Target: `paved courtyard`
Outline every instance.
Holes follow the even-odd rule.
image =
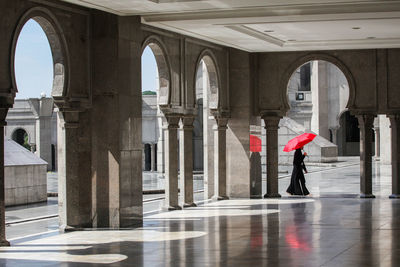
[[[287,197],[285,191],[290,179],[289,175],[283,175],[280,180],[280,189],[283,199],[262,199],[256,200],[234,199],[226,201],[203,203],[200,207],[170,212],[155,212],[153,207],[144,204],[146,214],[143,227],[135,230],[74,232],[59,234],[54,228],[49,232],[24,238],[20,237],[12,240],[12,248],[0,248],[0,266],[96,266],[108,264],[112,266],[292,266],[400,266],[400,200],[387,199],[390,192],[390,166],[374,163],[374,192],[377,199],[360,199],[356,196],[359,191],[359,166],[356,161],[330,168],[309,167],[310,173],[306,175],[307,185],[314,197]],[[52,226],[58,225],[55,218]]]

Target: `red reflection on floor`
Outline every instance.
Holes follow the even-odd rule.
[[[307,242],[302,242],[299,237],[298,235],[298,231],[296,226],[293,225],[288,227],[287,226],[285,235],[286,243],[292,248],[298,249],[306,251],[310,251],[310,248]]]

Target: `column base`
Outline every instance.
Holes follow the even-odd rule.
[[[360,194],[360,198],[375,198],[375,195],[371,194]]]
[[[164,208],[164,210],[171,211],[178,210],[182,210],[182,207],[178,205],[174,206],[168,206]]]
[[[400,198],[400,194],[392,194],[388,197],[391,199],[399,199]]]
[[[278,193],[269,193],[268,195],[268,193],[264,195],[264,198],[281,198],[281,195]]]
[[[194,203],[185,203],[184,205],[183,203],[183,208],[196,207],[198,206]]]
[[[0,247],[10,246],[10,242],[6,240],[1,240],[0,243]]]
[[[252,195],[251,194],[250,199],[262,199],[263,198],[261,194],[259,195]]]
[[[225,196],[214,196],[216,195],[212,196],[211,200],[214,201],[229,200],[229,197]]]

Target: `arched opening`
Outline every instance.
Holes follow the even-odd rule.
[[[12,135],[12,139],[20,145],[24,147],[28,150],[31,150],[31,146],[29,144],[29,137],[27,133],[24,129],[16,129]]]
[[[351,165],[355,168],[354,172],[359,174],[360,134],[357,118],[351,115],[347,108],[351,94],[350,89],[352,83],[348,81],[348,76],[336,64],[323,60],[313,60],[304,63],[293,72],[287,83],[287,98],[290,109],[285,117],[281,119],[278,132],[279,152],[279,176],[287,178],[279,180],[279,190],[281,195],[287,195],[286,191],[290,182],[290,174],[292,173],[294,152],[283,152],[283,148],[289,140],[305,132],[312,132],[318,135],[315,139],[304,147],[304,151],[309,155],[304,159],[308,172],[318,173],[332,166]],[[340,193],[359,194],[360,175],[354,175],[349,178],[354,180],[351,186],[344,188],[339,185],[334,186],[331,184],[337,174],[326,172],[322,178],[321,174],[312,174],[306,175],[306,186],[313,196],[319,196],[327,194],[336,194]]]
[[[149,39],[145,43],[141,58],[142,62],[142,120],[143,170],[146,171],[143,175],[143,190],[147,193],[144,196],[144,211],[148,208],[146,199],[156,196],[154,195],[165,189],[164,183],[165,169],[165,148],[164,135],[165,137],[164,128],[167,126],[165,117],[160,108],[169,104],[170,92],[170,77],[168,65],[165,55],[161,46],[157,40]]]
[[[214,196],[215,190],[214,149],[214,131],[216,127],[216,122],[210,111],[218,108],[218,87],[219,85],[217,69],[211,56],[206,53],[201,56],[197,67],[195,84],[197,113],[195,118],[193,136],[193,154],[194,170],[198,172],[200,176],[195,176],[194,190],[196,191],[204,189],[204,198],[208,199]]]
[[[49,206],[45,211],[54,214],[54,210],[58,210],[58,199],[57,194],[58,190],[57,155],[57,112],[54,108],[54,102],[52,97],[62,97],[65,93],[65,66],[64,49],[60,37],[58,27],[50,13],[43,8],[33,8],[22,17],[16,28],[11,49],[11,70],[13,83],[16,93],[16,100],[13,108],[9,110],[7,118],[6,139],[10,133],[11,129],[20,128],[13,133],[13,137],[20,143],[24,140],[24,146],[30,145],[34,155],[26,156],[30,159],[24,161],[21,153],[19,168],[27,168],[31,170],[22,172],[29,184],[20,184],[21,189],[26,186],[28,194],[24,202],[13,203],[12,205],[19,204],[29,205],[32,203],[43,202],[35,205]],[[58,218],[51,217],[45,227],[49,231],[53,231],[58,224]],[[8,237],[13,238],[24,235],[27,231],[20,225],[21,230],[7,233]],[[18,196],[14,194],[15,199],[25,199]],[[38,229],[43,232],[43,227]],[[53,174],[47,171],[55,171]],[[51,197],[47,196],[51,192]],[[44,216],[50,214],[40,214]]]
[[[17,89],[15,109],[11,109],[10,112],[21,115],[20,120],[14,120],[11,114],[8,125],[26,127],[36,134],[29,141],[34,145],[37,156],[48,162],[48,170],[53,170],[53,166],[58,165],[55,163],[56,157],[52,157],[52,146],[57,147],[57,112],[54,112],[54,103],[52,95],[61,95],[64,91],[64,60],[62,55],[60,41],[52,24],[46,18],[39,16],[34,16],[26,21],[20,29],[15,45],[13,59],[13,70],[15,85]]]

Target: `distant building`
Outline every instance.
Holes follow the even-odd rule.
[[[41,98],[33,98],[21,100],[16,100],[13,108],[9,110],[6,119],[7,125],[5,128],[5,137],[14,141],[35,153],[38,156],[48,163],[47,170],[57,170],[57,111],[54,107],[53,99],[48,97],[43,97]]]
[[[4,141],[5,147],[5,160],[4,164],[5,168],[5,205],[7,206],[22,205],[32,203],[47,201],[47,175],[46,175],[48,163],[26,149],[14,141],[6,138]]]

